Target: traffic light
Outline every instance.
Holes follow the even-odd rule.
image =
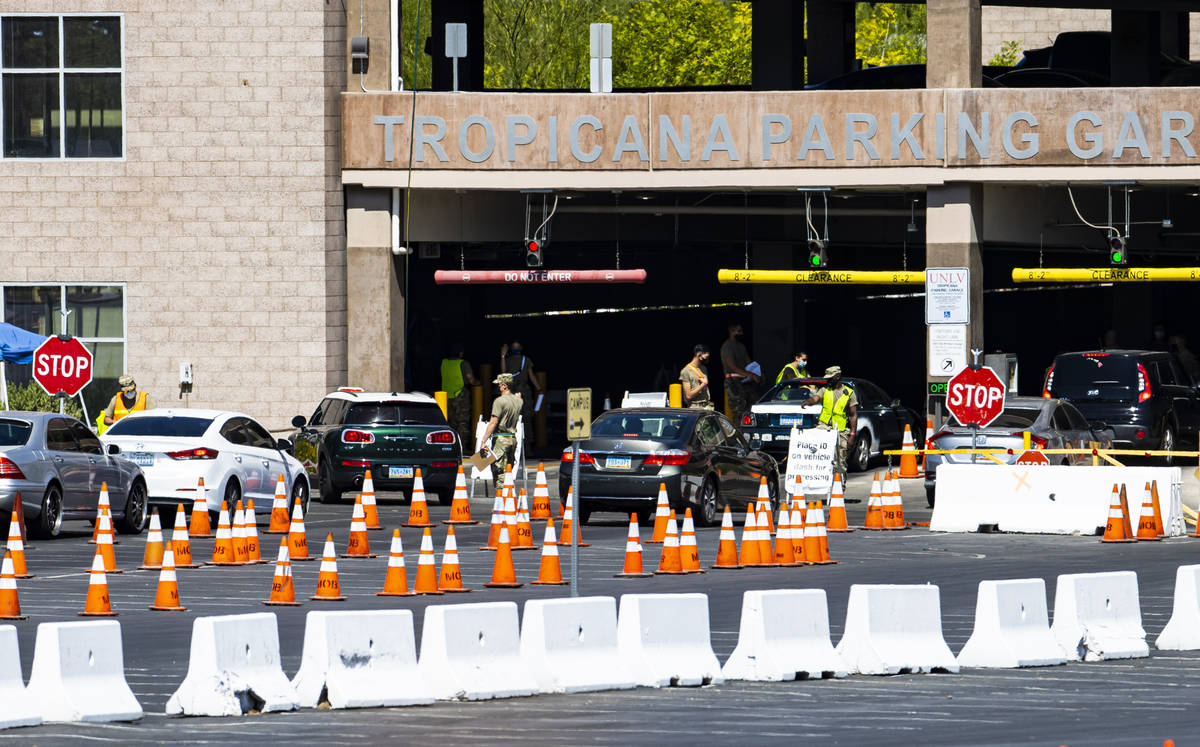
[[[1110,265],[1127,265],[1126,239],[1118,235],[1112,235],[1108,240]]]
[[[525,262],[528,268],[536,268],[541,267],[543,263],[542,246],[537,239],[527,239],[525,243]]]
[[[825,241],[814,238],[807,241],[809,253],[808,264],[809,269],[818,269],[826,267],[827,263],[827,257]]]

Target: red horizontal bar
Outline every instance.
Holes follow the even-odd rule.
[[[538,270],[521,269],[515,270],[464,271],[441,270],[434,271],[435,284],[502,284],[525,285],[553,285],[587,283],[593,284],[616,283],[645,283],[646,269],[622,270]]]

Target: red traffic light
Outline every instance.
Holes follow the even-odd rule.
[[[526,244],[527,251],[535,253],[540,250],[540,246],[536,240],[529,240]]]

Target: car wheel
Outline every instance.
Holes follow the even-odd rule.
[[[593,511],[589,508],[581,505],[579,512],[579,520],[582,525],[586,525],[589,523],[592,512]]]
[[[63,501],[61,489],[57,484],[51,483],[47,488],[42,501],[40,514],[37,520],[30,525],[31,533],[38,538],[47,539],[56,537],[60,534],[62,523]]]
[[[229,511],[233,511],[242,494],[240,486],[236,478],[230,477],[225,488],[223,501],[227,504]]]
[[[310,493],[307,480],[297,477],[293,483],[291,494],[291,505],[294,509],[295,505],[300,505],[303,513],[307,515],[309,511]]]
[[[124,510],[124,516],[115,522],[116,529],[119,533],[136,535],[142,532],[147,513],[147,487],[139,478],[131,486],[127,498]]]
[[[702,526],[712,526],[720,521],[720,500],[716,481],[711,478],[706,479],[701,488],[700,494],[699,519]]]
[[[331,471],[327,460],[322,460],[319,465],[318,476],[320,491],[320,499],[322,503],[328,504],[337,503],[341,500],[342,492],[334,487]]]
[[[1175,447],[1175,438],[1172,426],[1168,424],[1164,426],[1159,449],[1165,451],[1172,451]],[[1167,456],[1163,457],[1163,463],[1167,466],[1172,466],[1174,462],[1174,456]]]
[[[453,491],[448,489],[445,489],[434,492],[438,505],[449,505],[452,503],[453,495]]]
[[[772,508],[772,512],[777,514],[779,507],[779,480],[777,474],[770,474],[767,479],[767,489],[769,501]]]
[[[929,508],[934,508],[935,504],[935,488],[931,487],[926,488],[927,503]]]
[[[848,467],[854,471],[865,472],[869,467],[870,461],[871,441],[868,432],[864,430],[860,432],[856,438],[851,451]]]
[[[646,509],[636,511],[637,522],[642,526],[646,526],[651,525],[654,520],[655,514],[655,510]]]

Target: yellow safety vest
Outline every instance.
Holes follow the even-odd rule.
[[[132,412],[145,410],[146,400],[147,396],[145,392],[139,392],[134,404],[131,408],[126,409],[123,402],[123,398],[121,394],[116,395],[114,399],[114,413],[113,417],[114,423]]]
[[[792,362],[784,366],[779,373],[775,381],[776,384],[780,383],[788,369],[792,370],[794,374],[793,378],[805,378],[807,375],[807,371],[806,367],[802,368],[798,367],[796,363]]]
[[[462,364],[463,360],[458,358],[451,359],[443,359],[441,363],[441,377],[443,390],[446,391],[448,399],[454,399],[461,393],[464,388],[464,378],[462,374]]]
[[[848,419],[846,413],[850,397],[854,391],[847,386],[842,385],[842,393],[835,402],[833,389],[827,387],[823,393],[822,402],[822,410],[819,418],[820,422],[832,426],[838,430],[846,430]]]

